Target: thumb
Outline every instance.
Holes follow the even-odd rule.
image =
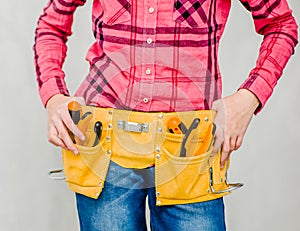
[[[214,122],[216,126],[215,141],[214,143],[213,154],[217,153],[219,149],[220,149],[224,141],[224,137],[225,121],[225,113],[223,101],[221,98],[220,100],[213,101],[212,110],[214,110],[217,112]]]
[[[218,151],[221,147],[223,143],[224,139],[224,133],[222,127],[215,123],[216,127],[215,140],[212,154],[214,154],[218,152]]]

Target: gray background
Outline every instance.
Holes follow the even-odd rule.
[[[47,170],[61,166],[60,150],[47,143],[46,128],[46,114],[39,99],[35,77],[32,47],[36,22],[47,0],[35,1],[31,0],[23,1],[2,1],[0,12],[0,74],[2,81],[0,88],[0,102],[3,107],[0,114],[0,231],[53,231],[68,231],[78,230],[78,225],[73,194],[67,188],[65,183],[50,180],[47,176]],[[299,49],[290,61],[272,97],[264,111],[254,118],[247,133],[245,142],[240,150],[232,155],[232,162],[229,179],[245,182],[245,187],[225,198],[228,230],[233,231],[268,230],[277,231],[286,230],[293,231],[300,230],[299,213],[300,204],[299,167],[300,157],[298,147],[300,140],[299,130],[300,124],[298,119],[300,110],[298,99],[300,80],[300,54]],[[233,0],[233,5],[228,24],[220,47],[220,59],[224,82],[224,96],[233,93],[254,65],[261,37],[255,34],[250,14],[244,10],[237,0]],[[70,38],[68,58],[65,67],[69,88],[72,93],[87,74],[88,65],[84,60],[86,52],[92,41],[91,24],[91,0],[87,5],[77,11],[74,27],[74,36]],[[300,22],[300,2],[296,0],[288,0],[298,22]]]

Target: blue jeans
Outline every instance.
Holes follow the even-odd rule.
[[[145,217],[146,197],[148,197],[148,203],[150,211],[150,225],[152,231],[194,231],[225,231],[224,206],[222,198],[205,202],[178,205],[164,206],[156,206],[156,200],[154,184],[154,168],[149,168],[141,170],[133,169],[125,169],[112,162],[110,166],[104,188],[100,196],[97,200],[84,196],[80,194],[76,194],[77,207],[79,218],[81,231],[142,231],[147,230]]]

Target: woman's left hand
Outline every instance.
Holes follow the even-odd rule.
[[[231,95],[216,101],[213,104],[212,109],[218,111],[214,122],[216,125],[216,138],[213,153],[216,153],[221,146],[221,168],[223,168],[226,160],[227,160],[231,152],[239,149],[242,144],[243,140],[245,134],[249,124],[255,111],[259,105],[259,102],[255,95],[249,91],[245,89],[241,89],[235,93]]]

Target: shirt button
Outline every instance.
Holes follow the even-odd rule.
[[[151,70],[150,69],[146,69],[146,74],[149,75],[151,74]]]
[[[149,8],[149,13],[153,13],[154,12],[154,8],[152,7]]]
[[[147,41],[148,44],[151,44],[152,43],[152,39],[150,38],[148,38]]]
[[[148,98],[144,98],[143,101],[144,103],[148,103],[149,101],[149,99]]]

